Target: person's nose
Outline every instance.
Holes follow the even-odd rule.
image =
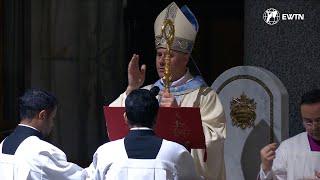
[[[164,56],[165,55],[161,55],[159,58],[159,60],[160,66],[164,66],[165,65]]]

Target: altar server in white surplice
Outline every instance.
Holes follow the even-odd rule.
[[[49,134],[52,129],[57,109],[57,99],[51,94],[41,90],[28,90],[19,100],[19,111],[21,120],[20,123],[11,134],[2,141],[0,145],[0,157],[1,161],[0,170],[0,174],[9,173],[13,173],[12,166],[4,166],[4,161],[6,158],[9,164],[10,159],[15,160],[19,160],[21,163],[15,163],[20,165],[19,169],[28,169],[25,171],[30,171],[27,179],[34,180],[42,179],[49,180],[75,180],[81,179],[83,169],[75,164],[68,162],[65,153],[58,148],[43,140],[43,137]],[[22,163],[22,161],[28,167],[25,168],[21,167]],[[13,175],[12,179],[18,175],[14,173],[11,175]]]
[[[261,180],[266,180],[264,179],[273,180],[303,180],[320,179],[320,89],[316,89],[306,93],[302,97],[300,105],[300,110],[304,127],[305,127],[306,131],[286,140],[282,142],[278,148],[277,148],[275,143],[267,145],[260,151],[262,163],[259,175]]]
[[[159,104],[155,96],[159,92],[157,91],[155,95],[151,91],[143,89],[138,89],[132,91],[127,97],[125,101],[125,111],[124,116],[126,121],[130,128],[128,135],[125,138],[107,143],[98,148],[93,157],[93,162],[86,170],[88,179],[93,179],[100,180],[104,179],[117,180],[151,180],[155,179],[162,180],[196,180],[200,178],[196,173],[193,161],[189,152],[180,144],[162,139],[156,136],[153,130],[157,114],[159,108]]]
[[[201,149],[192,149],[191,154],[194,160],[197,172],[201,175],[210,180],[225,180],[224,147],[224,141],[226,137],[226,127],[224,110],[218,96],[215,91],[208,87],[198,71],[192,72],[192,69],[197,69],[191,57],[193,47],[199,27],[196,17],[186,5],[180,8],[173,2],[164,9],[157,17],[154,24],[155,39],[156,57],[155,61],[158,75],[160,79],[153,84],[142,87],[145,79],[146,65],[139,66],[139,55],[134,54],[128,66],[128,85],[126,91],[119,96],[110,106],[124,106],[125,99],[127,94],[134,89],[142,88],[149,89],[154,86],[159,87],[161,91],[158,97],[161,106],[168,107],[199,107],[200,109],[202,124],[206,142],[207,161],[204,161],[205,150]],[[170,56],[171,58],[171,73],[172,83],[170,89],[170,93],[164,92],[164,85],[163,80],[165,69],[165,55],[167,43],[164,37],[162,37],[161,30],[163,23],[167,19],[172,20],[175,28],[175,34]]]

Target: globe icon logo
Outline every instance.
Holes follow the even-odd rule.
[[[273,8],[270,8],[266,10],[263,14],[263,19],[267,24],[272,25],[276,24],[278,23],[280,19],[280,14],[278,10],[277,12],[277,10]]]

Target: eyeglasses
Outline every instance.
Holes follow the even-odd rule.
[[[306,126],[311,126],[315,125],[320,126],[320,118],[314,120],[308,119],[303,119],[303,124]]]

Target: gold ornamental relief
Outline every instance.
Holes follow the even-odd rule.
[[[254,122],[256,118],[256,102],[254,102],[254,99],[249,99],[247,95],[243,92],[240,97],[236,98],[232,98],[232,100],[230,103],[230,110],[231,108],[230,114],[232,121],[232,125],[235,126],[239,127],[243,129],[249,128],[254,126]]]

